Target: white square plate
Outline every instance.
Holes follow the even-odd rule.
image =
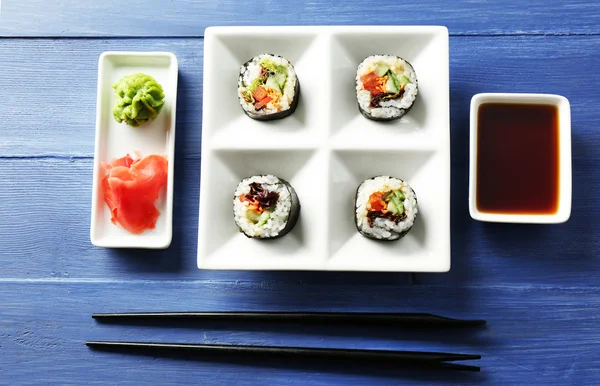
[[[232,269],[443,272],[450,270],[450,153],[449,122],[449,57],[448,32],[445,27],[335,27],[210,27],[205,33],[201,185],[198,251],[198,267],[202,269]],[[268,241],[249,239],[239,232],[233,220],[232,207],[233,193],[240,180],[255,174],[274,174],[289,181],[296,190],[302,205],[300,219],[291,233],[280,239]],[[376,242],[357,234],[353,219],[355,191],[363,180],[384,173],[406,180],[418,195],[419,213],[413,229],[401,240],[394,242]],[[358,110],[354,86],[357,66],[365,57],[377,54],[399,55],[412,64],[418,76],[419,95],[412,110],[402,119],[390,122],[375,122],[363,117]],[[261,52],[282,55],[294,65],[302,88],[298,108],[292,115],[281,120],[266,122],[252,120],[244,114],[237,97],[237,81],[240,65]]]
[[[93,245],[103,247],[126,248],[147,248],[160,249],[169,247],[172,239],[172,222],[174,157],[178,66],[177,59],[174,54],[166,52],[104,52],[99,59],[96,130],[90,237]],[[147,231],[140,235],[134,235],[115,225],[110,220],[111,216],[109,207],[105,204],[100,182],[102,178],[101,162],[108,163],[129,153],[134,159],[137,152],[143,156],[158,154],[168,156],[168,180],[165,194],[160,196],[155,205],[161,213],[157,220],[155,229]],[[165,95],[165,104],[159,116],[153,121],[141,127],[130,127],[124,123],[118,124],[111,114],[115,103],[113,86],[120,78],[139,72],[151,75],[163,87]]]

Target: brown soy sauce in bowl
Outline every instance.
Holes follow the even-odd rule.
[[[559,129],[558,109],[555,105],[539,104],[485,103],[479,106],[477,120],[477,137],[476,206],[480,212],[510,214],[553,214],[557,212],[559,200]]]

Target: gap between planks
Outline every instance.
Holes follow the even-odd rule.
[[[20,39],[35,40],[51,39],[80,40],[105,40],[109,39],[116,40],[151,39],[204,39],[204,35],[175,35],[171,36],[155,35],[144,36],[142,35],[103,35],[97,36],[93,35],[85,36],[63,35],[31,36],[26,36],[0,35],[0,39],[9,39],[16,40]],[[449,37],[537,37],[581,37],[600,36],[600,33],[596,32],[585,33],[581,32],[552,32],[510,33],[485,33],[481,34],[475,33],[455,33],[450,32]]]
[[[0,283],[15,284],[34,284],[41,283],[56,284],[61,283],[80,284],[101,283],[124,284],[149,284],[174,285],[252,285],[258,282],[265,282],[260,280],[255,281],[249,280],[192,280],[188,279],[174,280],[120,279],[78,278],[37,278],[33,279],[21,278],[0,278]],[[533,285],[520,284],[510,285],[440,285],[414,284],[372,284],[373,287],[381,286],[386,287],[391,287],[414,286],[423,288],[440,289],[448,288],[455,289],[479,289],[514,290],[600,290],[600,285],[586,285],[582,286],[564,285],[549,285],[545,284]],[[330,284],[314,283],[307,282],[300,284],[304,286],[347,286],[347,284],[342,284],[336,283]],[[282,280],[270,280],[269,282],[273,284],[297,284]],[[400,272],[398,274],[408,274]]]

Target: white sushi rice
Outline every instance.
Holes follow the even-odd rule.
[[[246,66],[242,66],[238,83],[238,96],[240,103],[245,110],[253,114],[260,115],[266,115],[288,110],[292,103],[295,96],[295,90],[297,78],[294,68],[289,61],[282,57],[268,54],[262,54],[257,56]],[[266,105],[263,109],[257,111],[252,103],[245,102],[242,92],[248,85],[252,84],[252,81],[260,76],[261,71],[261,67],[260,63],[267,58],[276,64],[286,66],[288,70],[288,76],[283,90],[282,95],[277,103],[271,102]]]
[[[236,223],[245,234],[251,237],[271,238],[277,236],[286,227],[291,210],[292,199],[289,191],[286,185],[281,182],[278,178],[272,175],[265,175],[263,176],[254,176],[243,180],[238,184],[233,202],[234,218]],[[261,184],[264,189],[269,191],[279,193],[279,198],[274,209],[271,213],[269,220],[263,225],[259,226],[251,221],[245,216],[248,209],[249,201],[240,202],[239,197],[243,194],[250,194],[250,184],[255,183]]]
[[[375,55],[367,58],[360,64],[357,71],[356,82],[357,99],[360,106],[367,113],[376,118],[394,118],[404,114],[405,110],[411,107],[417,97],[418,91],[416,74],[412,66],[407,62],[395,56],[385,55]],[[375,70],[376,66],[380,62],[387,64],[394,73],[399,76],[404,75],[412,82],[405,86],[403,95],[400,99],[390,100],[381,102],[379,108],[372,108],[370,105],[372,97],[369,91],[364,89],[362,81],[359,79],[364,75]]]
[[[401,233],[409,230],[413,225],[418,212],[416,196],[413,190],[405,181],[395,178],[387,176],[380,176],[366,180],[359,186],[356,199],[356,220],[358,228],[363,232],[372,236],[378,239],[393,240],[400,238]],[[406,219],[397,223],[388,219],[380,218],[374,219],[372,228],[370,225],[367,216],[368,210],[367,206],[371,193],[396,190],[401,189],[405,196],[404,205]]]

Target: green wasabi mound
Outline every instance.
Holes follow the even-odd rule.
[[[151,76],[142,73],[138,73],[121,78],[113,87],[115,90],[116,105],[113,111],[113,115],[116,121],[120,123],[124,121],[130,126],[137,127],[145,124],[155,119],[159,114],[164,104],[164,92],[162,86]]]

